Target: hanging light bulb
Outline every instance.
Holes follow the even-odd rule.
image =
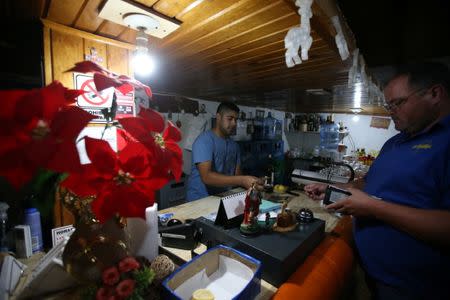
[[[151,74],[153,72],[155,65],[154,61],[148,52],[148,37],[145,31],[145,27],[138,27],[138,31],[136,37],[136,50],[133,57],[132,62],[134,71],[139,75],[144,76]]]
[[[158,28],[159,22],[153,18],[149,16],[143,14],[135,13],[126,14],[123,18],[123,20],[128,26],[137,30],[136,41],[136,50],[133,56],[132,61],[132,65],[135,73],[141,76],[145,76],[150,74],[154,71],[155,67],[155,63],[152,57],[150,56],[148,46],[148,36],[146,32],[148,30],[152,30]]]

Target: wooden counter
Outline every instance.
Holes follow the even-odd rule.
[[[159,211],[160,214],[165,213],[174,213],[173,217],[182,220],[199,218],[197,217],[205,216],[218,210],[220,198],[216,196],[208,196],[208,197]],[[326,232],[331,232],[336,226],[339,220],[339,218],[334,214],[327,212],[324,208],[320,206],[320,202],[309,199],[303,192],[296,191],[300,196],[292,196],[288,194],[280,194],[284,196],[289,196],[288,201],[288,207],[297,212],[301,208],[308,208],[313,212],[315,217],[323,220],[326,222],[325,229]],[[192,259],[192,255],[191,251],[166,247],[162,247],[163,251],[180,259],[181,262],[186,262]],[[258,299],[270,299],[277,290],[278,289],[261,279],[261,292],[257,298]],[[206,246],[202,244],[193,251],[196,254],[200,254],[207,250]],[[242,189],[238,189],[236,191],[242,191]]]

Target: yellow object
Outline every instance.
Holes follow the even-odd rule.
[[[199,289],[195,291],[194,292],[192,296],[192,300],[214,300],[215,298],[212,292],[206,289]]]
[[[274,191],[278,193],[285,193],[287,191],[288,187],[283,185],[278,184],[274,186]]]

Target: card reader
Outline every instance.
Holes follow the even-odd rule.
[[[325,192],[325,196],[323,202],[326,206],[327,205],[334,203],[351,195],[352,195],[349,191],[336,187],[337,186],[328,185]]]

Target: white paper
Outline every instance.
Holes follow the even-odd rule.
[[[245,192],[241,192],[227,196],[221,198],[226,214],[228,219],[231,219],[235,217],[244,213],[245,205],[246,190]]]
[[[80,140],[81,138],[85,136],[90,136],[88,137],[99,139],[101,138],[109,143],[112,149],[117,153],[117,134],[116,127],[109,127],[105,130],[105,126],[88,126],[83,129],[77,137],[77,141],[81,140],[76,144],[77,149],[80,157],[81,164],[87,164],[91,162],[87,154],[85,147],[85,143],[84,139]]]
[[[238,261],[226,256],[220,255],[219,258],[219,267],[209,278],[204,269],[193,276],[180,285],[174,292],[181,298],[186,300],[190,300],[194,292],[198,289],[207,289],[212,292],[216,300],[227,300],[232,298],[239,294],[246,286],[253,277],[253,272],[249,267]]]

